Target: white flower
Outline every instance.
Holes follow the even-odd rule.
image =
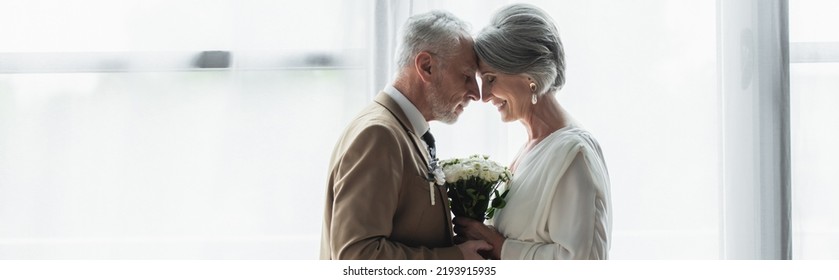
[[[487,182],[506,182],[512,176],[508,168],[490,160],[488,156],[473,155],[467,158],[457,158],[441,161],[442,170],[445,175],[445,182],[449,183],[453,183],[474,177]]]
[[[512,176],[508,168],[490,160],[488,156],[473,155],[467,158],[456,158],[445,160],[440,162],[445,179],[452,212],[456,216],[465,216],[483,221],[484,218],[492,218],[496,210],[502,208],[506,205],[505,198],[509,190],[498,191],[501,182],[508,182]]]
[[[445,182],[446,184],[446,176],[442,169],[438,166],[433,170],[433,174],[434,180],[436,185],[443,185]]]

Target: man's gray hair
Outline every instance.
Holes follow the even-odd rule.
[[[505,74],[524,74],[533,78],[537,86],[536,92],[541,95],[547,92],[554,92],[560,89],[565,83],[565,63],[563,46],[560,40],[558,30],[550,16],[540,8],[529,4],[514,4],[500,9],[491,19],[489,25],[480,32],[475,39],[475,50],[480,59],[490,66]]]
[[[462,39],[472,39],[469,30],[469,25],[452,14],[445,11],[435,10],[429,12],[412,16],[408,19],[403,28],[402,33],[402,40],[396,57],[398,69],[402,69],[410,65],[417,54],[422,51],[427,51],[445,58],[452,58],[460,45]]]

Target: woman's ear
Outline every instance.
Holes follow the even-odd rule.
[[[425,51],[421,51],[415,58],[415,64],[416,70],[421,79],[425,82],[430,82],[431,80],[432,70],[434,62],[432,55]]]

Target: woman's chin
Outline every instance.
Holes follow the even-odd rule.
[[[506,123],[508,122],[512,122],[516,120],[514,119],[507,114],[503,113],[501,113],[501,121]]]

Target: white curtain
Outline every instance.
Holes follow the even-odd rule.
[[[791,258],[790,213],[789,73],[787,18],[787,2],[783,0],[718,1],[719,33],[719,73],[723,120],[723,198],[722,257],[726,259],[787,259]]]
[[[395,61],[394,56],[398,44],[397,35],[399,29],[411,13],[413,1],[398,1],[376,0],[371,2],[373,12],[371,37],[369,39],[371,42],[368,54],[370,62],[369,66],[371,75],[369,77],[370,81],[368,94],[372,97],[388,83],[391,81],[395,72]]]

